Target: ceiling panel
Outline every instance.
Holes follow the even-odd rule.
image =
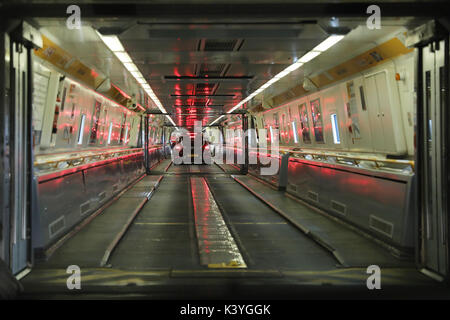
[[[75,32],[63,27],[65,21],[54,19],[42,19],[38,20],[43,32],[50,34],[65,49],[96,70],[110,76],[112,82],[120,87],[125,91],[130,90],[132,79],[115,56],[110,53],[94,31],[99,28],[103,32],[116,32],[125,48],[168,112],[174,113],[173,117],[178,125],[192,125],[193,119],[213,121],[218,113],[227,111],[263,84],[318,44],[328,36],[323,26],[331,23],[329,19],[291,19],[276,23],[267,19],[256,19],[244,21],[213,21],[207,17],[203,20],[183,21],[156,19],[86,19],[83,28]],[[339,45],[338,54],[325,54],[263,91],[265,96],[275,95],[303,81],[303,75],[311,73],[349,57],[349,53],[354,54],[396,30],[404,30],[397,25],[409,23],[407,19],[383,19],[383,29],[372,33],[364,33],[360,25],[364,24],[366,20],[345,18],[339,26],[354,30]],[[216,113],[214,117],[206,117],[207,113]]]

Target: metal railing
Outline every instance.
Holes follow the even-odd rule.
[[[94,152],[87,154],[86,153],[66,158],[64,157],[64,153],[58,155],[58,159],[48,159],[48,155],[44,154],[36,156],[36,160],[34,163],[35,168],[46,171],[50,170],[65,169],[80,166],[86,164],[112,159],[143,152],[143,148],[133,148],[129,149],[122,149],[106,152],[99,150],[98,152]],[[159,145],[154,145],[149,147],[149,149],[153,148],[162,147]],[[73,154],[73,151],[66,154]],[[38,159],[42,157],[42,160]]]
[[[355,155],[344,155],[336,153],[330,152],[325,153],[321,152],[313,151],[300,151],[287,148],[278,148],[279,154],[284,154],[288,153],[292,155],[297,158],[301,158],[307,160],[313,160],[317,161],[324,160],[343,164],[359,166],[363,162],[369,162],[373,163],[375,169],[397,169],[396,167],[402,166],[403,167],[411,167],[411,169],[414,173],[415,167],[415,162],[411,160],[395,159],[384,159],[367,156]],[[259,154],[260,150],[257,148],[249,148],[249,152],[256,152]],[[267,155],[271,157],[271,148],[267,146]],[[306,158],[308,156],[312,157],[310,159]],[[381,164],[386,164],[389,166],[384,166]]]
[[[308,159],[304,157],[310,155],[313,160],[321,160],[323,159],[330,160],[330,158],[334,158],[338,162],[344,160],[358,166],[362,161],[371,162],[373,163],[375,168],[382,169],[387,167],[379,164],[384,164],[400,166],[410,166],[413,171],[415,170],[415,165],[414,161],[410,160],[394,159],[383,159],[372,157],[357,156],[349,155],[345,155],[334,153],[325,153],[305,151],[297,151],[289,149],[284,148],[280,148],[280,151],[290,153],[299,156],[308,160]]]

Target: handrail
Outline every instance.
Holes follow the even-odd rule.
[[[376,168],[381,169],[380,163],[396,164],[401,165],[407,165],[411,166],[412,170],[415,171],[415,162],[411,160],[393,159],[381,159],[370,157],[344,155],[333,153],[326,153],[328,154],[318,152],[300,151],[293,150],[285,148],[278,148],[279,152],[289,153],[297,155],[311,155],[315,161],[314,156],[319,157],[323,157],[327,158],[332,157],[338,159],[336,160],[342,159],[346,159],[352,161],[356,166],[362,161],[370,161],[375,164]],[[249,148],[249,151],[260,151],[259,148]],[[267,153],[270,155],[271,148],[266,146]]]
[[[379,163],[399,164],[406,165],[410,165],[414,172],[415,167],[415,163],[411,160],[391,159],[379,159],[370,157],[354,156],[335,154],[326,154],[315,152],[296,151],[283,149],[282,151],[284,151],[295,154],[308,155],[314,156],[329,157],[333,157],[337,159],[346,159],[352,161],[356,165],[358,165],[360,161],[369,161],[374,162],[377,168],[380,168]]]
[[[36,166],[42,166],[46,165],[48,169],[53,168],[58,168],[59,163],[66,162],[69,166],[74,166],[75,162],[79,161],[76,166],[84,164],[89,162],[88,159],[97,158],[97,160],[104,160],[108,159],[110,155],[117,155],[118,157],[137,153],[142,152],[145,148],[133,148],[129,149],[123,149],[114,151],[106,152],[99,152],[92,154],[85,155],[80,155],[75,157],[55,159],[39,162],[41,161],[35,161],[34,164]],[[149,146],[149,148],[161,147],[161,145],[152,145],[154,146]]]

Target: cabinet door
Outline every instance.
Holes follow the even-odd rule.
[[[372,146],[375,151],[382,151],[384,148],[384,140],[382,124],[380,119],[379,104],[376,81],[375,75],[365,78],[365,85],[367,97],[367,110],[369,114],[369,121],[372,140]]]
[[[367,90],[368,101],[366,102],[370,120],[372,143],[374,149],[381,152],[392,153],[396,152],[394,132],[393,131],[393,124],[391,114],[391,106],[389,89],[387,85],[386,72],[382,71],[375,74],[367,76],[365,79],[365,83]]]
[[[391,112],[392,104],[390,99],[391,95],[389,91],[387,79],[387,73],[384,71],[375,75],[375,79],[377,88],[379,108],[379,118],[381,122],[383,130],[384,144],[384,151],[388,153],[395,153],[396,149],[394,132],[393,127],[395,125],[401,125],[401,123],[395,124],[393,123],[392,116]]]

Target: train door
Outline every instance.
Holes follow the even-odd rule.
[[[9,70],[10,98],[9,102],[10,114],[10,129],[9,133],[10,143],[9,155],[10,177],[10,195],[8,239],[9,243],[9,264],[12,271],[15,275],[32,264],[32,249],[31,236],[32,212],[34,208],[36,187],[33,172],[33,116],[32,111],[33,93],[33,53],[34,41],[40,38],[39,32],[22,22],[11,34],[11,40],[9,44]]]
[[[448,240],[447,236],[448,228],[446,201],[448,196],[446,191],[448,182],[446,177],[447,167],[445,151],[445,138],[447,122],[446,114],[447,100],[448,67],[446,56],[449,52],[448,39],[432,42],[421,48],[422,78],[422,129],[423,135],[421,141],[423,147],[422,166],[422,180],[420,184],[422,188],[422,217],[421,221],[422,241],[421,245],[422,253],[421,257],[423,266],[441,275],[447,275],[448,265]]]

